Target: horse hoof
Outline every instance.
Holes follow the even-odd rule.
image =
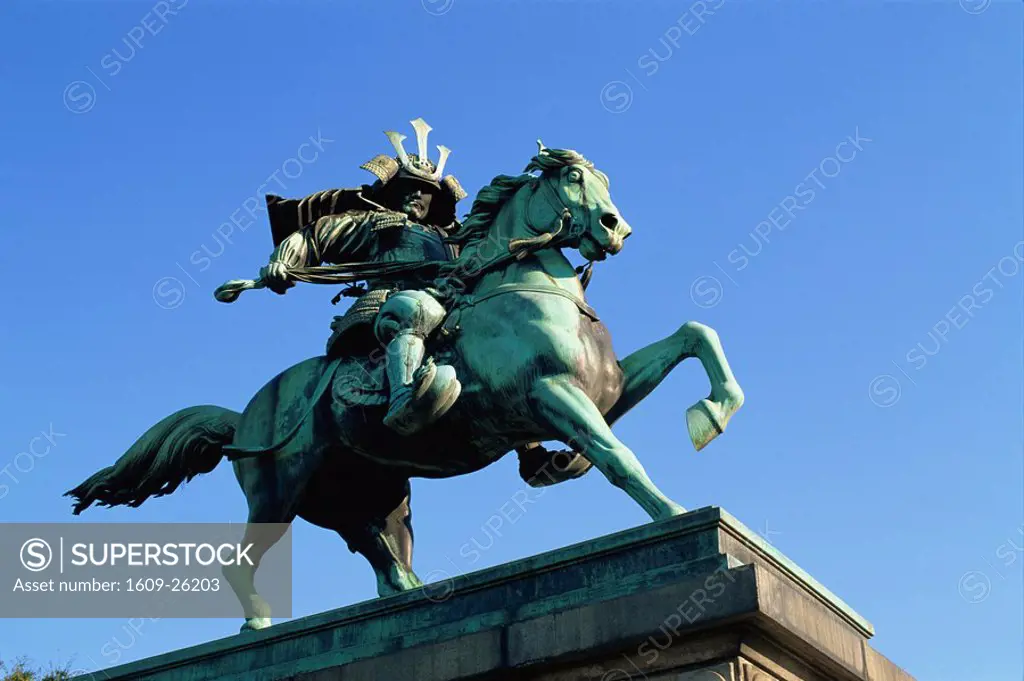
[[[582,455],[575,451],[567,450],[552,451],[535,442],[533,446],[522,447],[516,450],[519,458],[519,476],[532,487],[540,488],[556,484],[580,477],[590,470],[593,464]],[[539,475],[543,472],[544,476]]]
[[[397,567],[394,567],[386,573],[381,573],[377,575],[378,588],[378,596],[383,598],[424,586],[423,582],[412,572]]]
[[[668,506],[665,512],[665,517],[669,518],[684,514],[687,512],[685,508],[677,503],[673,502],[669,502]]]
[[[718,406],[706,399],[702,399],[687,410],[686,417],[688,432],[695,449],[699,452],[716,437],[723,432],[724,428],[719,422]]]
[[[256,631],[268,628],[271,626],[271,618],[267,617],[256,617],[247,619],[240,629],[240,634],[249,631]]]

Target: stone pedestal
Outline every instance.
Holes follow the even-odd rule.
[[[429,681],[531,679],[550,681],[912,681],[912,677],[870,647],[871,625],[807,574],[723,510],[711,506],[679,516],[401,594],[279,624],[267,630],[223,639],[108,670],[109,681]]]

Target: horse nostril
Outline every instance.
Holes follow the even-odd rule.
[[[618,217],[614,214],[610,213],[605,213],[600,219],[600,224],[606,228],[606,229],[613,230],[617,227],[619,221]]]

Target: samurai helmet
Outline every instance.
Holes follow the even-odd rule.
[[[416,134],[418,153],[413,154],[407,153],[403,145],[406,136],[394,131],[386,131],[385,134],[391,142],[397,153],[395,158],[381,153],[360,166],[377,177],[382,188],[395,179],[409,180],[425,184],[447,195],[453,205],[468,195],[453,175],[442,175],[451,150],[443,145],[436,146],[439,156],[436,164],[429,159],[427,151],[428,134],[432,129],[421,117],[410,122]]]

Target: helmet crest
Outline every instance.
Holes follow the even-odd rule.
[[[385,134],[391,142],[398,156],[378,155],[360,167],[376,175],[382,184],[386,184],[396,177],[403,177],[423,181],[437,188],[447,190],[456,202],[468,195],[452,175],[442,177],[445,165],[452,150],[442,145],[437,146],[439,156],[436,165],[428,158],[427,143],[429,133],[432,129],[421,117],[409,122],[415,131],[417,142],[417,154],[406,153],[403,143],[407,137],[395,131],[386,131]]]

